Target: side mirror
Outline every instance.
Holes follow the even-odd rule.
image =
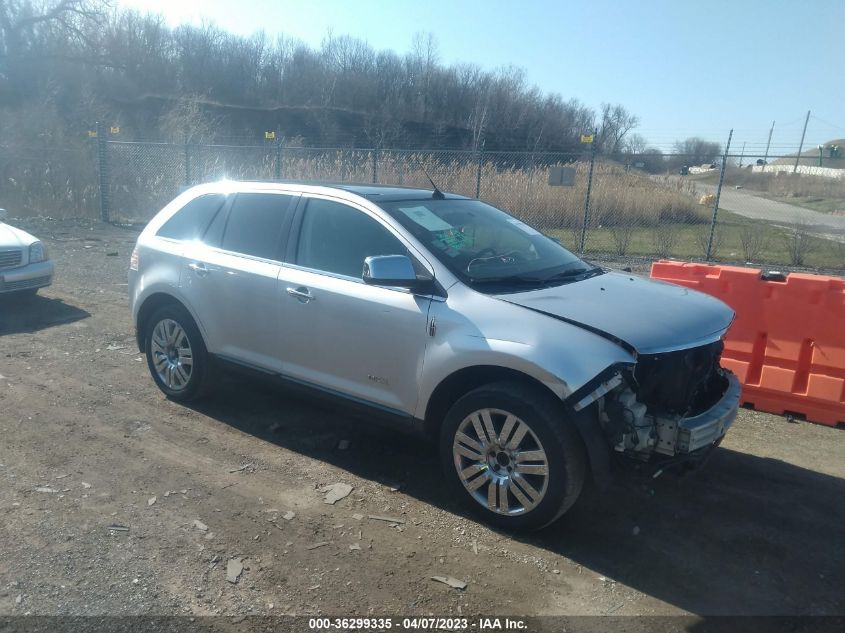
[[[418,279],[410,258],[404,255],[386,255],[384,256],[370,256],[365,259],[362,278],[365,284],[372,285],[401,287],[414,289],[419,288],[422,282]]]
[[[0,220],[5,220],[7,217],[7,211],[4,209],[0,208]]]

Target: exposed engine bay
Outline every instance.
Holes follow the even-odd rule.
[[[685,350],[639,357],[633,370],[622,371],[616,385],[597,401],[599,423],[613,450],[639,460],[648,460],[655,454],[670,456],[688,453],[710,446],[721,438],[735,417],[739,394],[739,384],[732,374],[720,367],[719,361],[723,346],[722,340],[708,345]]]

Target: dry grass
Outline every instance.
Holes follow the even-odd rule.
[[[10,217],[49,216],[58,218],[94,216],[98,214],[99,197],[94,147],[85,147],[73,150],[64,150],[33,148],[12,148],[2,147],[0,151],[0,206],[8,210]]]
[[[726,173],[725,180],[728,185],[733,186],[739,185],[748,189],[769,194],[774,197],[791,198],[845,198],[845,179],[838,179],[790,173],[756,173],[748,169],[730,168]]]
[[[485,162],[481,167],[480,182],[480,198],[506,210],[535,226],[545,228],[577,228],[583,226],[588,164],[581,162],[571,164],[576,170],[576,185],[571,187],[553,187],[548,185],[549,165],[527,168]],[[690,196],[673,185],[666,186],[638,173],[626,173],[622,167],[614,164],[597,164],[594,171],[588,225],[592,227],[631,226],[653,226],[666,221],[696,223],[707,222],[707,216],[693,202]],[[479,165],[436,155],[390,152],[381,152],[379,156],[378,182],[410,186],[431,187],[421,164],[441,189],[475,197]],[[368,152],[345,151],[321,156],[302,156],[302,151],[285,158],[283,169],[284,177],[305,180],[337,180],[349,182],[372,182],[372,155]]]
[[[186,170],[184,145],[135,145],[109,145],[110,200],[113,219],[146,221],[185,186],[222,178],[272,180],[276,173],[276,155],[274,146],[254,148],[192,147]],[[667,224],[700,224],[708,222],[708,212],[694,203],[694,188],[668,180],[660,182],[612,163],[595,165],[587,228],[592,229],[616,227],[617,251],[625,253],[633,227],[655,227]],[[585,161],[570,164],[576,171],[575,187],[550,187],[547,182],[550,165],[531,166],[528,154],[513,154],[508,163],[501,158],[484,162],[480,170],[480,198],[542,229],[569,229],[575,236],[583,226],[588,166]],[[6,203],[13,215],[96,216],[98,209],[95,154],[89,151],[85,155],[90,164],[84,165],[87,177],[78,192],[76,182],[65,175],[82,154],[71,154],[64,165],[61,156],[53,156],[49,165],[37,165],[14,180]],[[466,160],[467,154],[383,151],[378,154],[378,182],[383,183],[430,187],[423,166],[441,189],[475,197],[479,165]],[[373,153],[360,150],[322,150],[285,148],[281,156],[281,178],[310,181],[373,182]],[[661,232],[658,242],[664,245],[669,238]]]

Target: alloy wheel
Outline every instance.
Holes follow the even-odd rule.
[[[539,438],[524,421],[509,412],[499,409],[485,408],[473,412],[462,421],[455,434],[452,450],[455,467],[461,482],[468,493],[480,504],[490,511],[502,515],[517,515],[529,512],[542,501],[548,488],[549,479],[548,458]]]
[[[151,340],[152,362],[158,377],[167,388],[177,392],[186,388],[191,378],[193,367],[193,351],[188,337],[185,331],[177,321],[167,318],[158,322],[153,330]]]

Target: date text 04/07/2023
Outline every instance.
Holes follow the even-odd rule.
[[[434,617],[408,617],[400,619],[387,617],[381,618],[322,618],[309,618],[309,628],[313,630],[364,630],[383,631],[395,628],[401,630],[436,630],[445,629],[452,630],[475,629],[481,631],[506,630],[526,630],[527,626],[524,620],[514,618],[482,617],[472,622],[468,618]]]

